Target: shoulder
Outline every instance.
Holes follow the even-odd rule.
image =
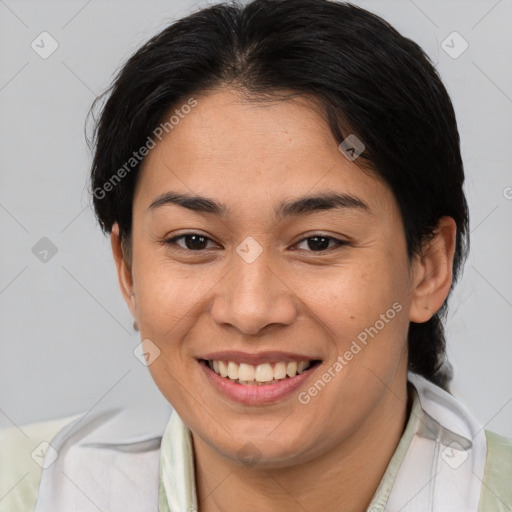
[[[101,510],[122,510],[129,506],[137,510],[136,500],[143,502],[144,510],[154,508],[146,506],[154,491],[144,483],[158,481],[158,461],[161,437],[170,416],[169,404],[162,407],[128,407],[108,405],[69,417],[0,430],[0,512],[24,512],[66,510],[89,510],[92,506],[71,482],[75,483],[80,489],[89,489],[88,495],[95,495],[95,503],[103,505]],[[112,494],[112,485],[121,489],[121,493]],[[138,481],[142,482],[142,488],[133,484]],[[119,507],[117,501],[123,501]]]
[[[507,438],[490,431],[485,431],[487,442],[487,455],[479,512],[498,512],[511,510],[512,504],[512,439]]]
[[[83,512],[95,512],[99,510],[155,510],[158,506],[159,459],[161,439],[171,411],[169,403],[126,406],[121,404],[107,404],[90,410],[59,430],[53,438],[44,459],[34,512],[49,512],[79,510]]]
[[[41,479],[43,460],[53,438],[62,428],[80,415],[76,415],[48,421],[31,423],[20,427],[9,427],[0,430],[0,475],[0,494],[3,498],[0,502],[0,512],[31,512],[34,508],[38,493],[39,484]]]

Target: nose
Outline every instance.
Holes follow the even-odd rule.
[[[271,261],[264,251],[256,260],[249,263],[235,253],[230,271],[219,284],[216,296],[211,309],[212,318],[218,325],[234,327],[242,333],[248,335],[257,335],[272,325],[288,326],[292,324],[297,316],[299,301],[283,274],[279,272],[279,266]]]

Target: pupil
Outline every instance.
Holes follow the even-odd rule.
[[[203,249],[206,244],[206,237],[199,235],[190,235],[186,237],[186,245],[188,249],[192,250],[196,250]],[[188,243],[191,241],[192,239],[192,243]]]
[[[327,237],[320,236],[316,236],[308,239],[308,245],[310,249],[314,250],[318,250],[327,249],[329,245],[329,238]]]

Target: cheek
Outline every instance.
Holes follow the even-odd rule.
[[[396,359],[402,350],[407,337],[408,315],[404,313],[408,310],[409,298],[407,291],[407,266],[395,254],[393,266],[391,259],[381,258],[374,262],[366,261],[362,264],[337,269],[333,274],[309,280],[303,280],[303,296],[308,297],[307,302],[309,308],[331,341],[333,358],[344,354],[351,350],[359,355],[347,354],[347,358],[356,359],[365,366],[378,366],[380,361],[385,366],[385,360]],[[353,341],[360,346],[361,350],[354,346]]]
[[[135,277],[137,285],[137,310],[139,322],[140,335],[142,339],[149,339],[159,348],[159,357],[147,367],[155,383],[167,400],[177,408],[185,407],[187,394],[183,392],[183,387],[191,368],[193,361],[186,352],[189,347],[187,343],[187,334],[193,332],[197,319],[196,310],[199,306],[202,289],[197,280],[178,277],[175,270],[171,270],[168,265],[141,265]]]
[[[369,262],[357,267],[336,270],[329,275],[321,276],[316,276],[312,279],[302,278],[304,288],[302,293],[307,297],[307,302],[317,315],[332,327],[336,326],[336,331],[340,331],[341,325],[350,330],[355,326],[377,320],[380,314],[385,312],[394,302],[403,298],[404,287],[399,276],[394,272],[393,268],[383,269],[381,265],[373,265]]]
[[[206,284],[196,276],[200,273],[197,268],[191,268],[173,263],[165,257],[162,251],[149,247],[141,247],[138,253],[134,254],[134,285],[136,297],[137,312],[139,316],[139,325],[147,328],[148,332],[158,333],[160,335],[170,329],[182,319],[187,317],[207,289]]]
[[[194,290],[194,282],[172,278],[165,272],[160,271],[155,267],[147,268],[138,272],[137,293],[137,312],[141,339],[148,340],[155,344],[159,351],[159,357],[147,367],[154,381],[160,390],[171,403],[181,403],[181,384],[191,369],[192,359],[183,352],[189,348],[187,342],[187,333],[192,332],[196,321],[194,308],[199,302],[199,290]]]

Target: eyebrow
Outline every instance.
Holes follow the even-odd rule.
[[[274,211],[276,217],[281,218],[305,215],[320,211],[331,210],[343,210],[347,209],[358,210],[371,213],[372,211],[368,204],[359,198],[348,194],[330,193],[316,194],[318,195],[303,196],[296,199],[288,200],[278,204]],[[206,213],[224,217],[229,213],[229,208],[224,204],[203,196],[191,195],[171,192],[167,192],[159,196],[153,200],[149,207],[150,211],[166,205],[177,205],[199,213]]]

